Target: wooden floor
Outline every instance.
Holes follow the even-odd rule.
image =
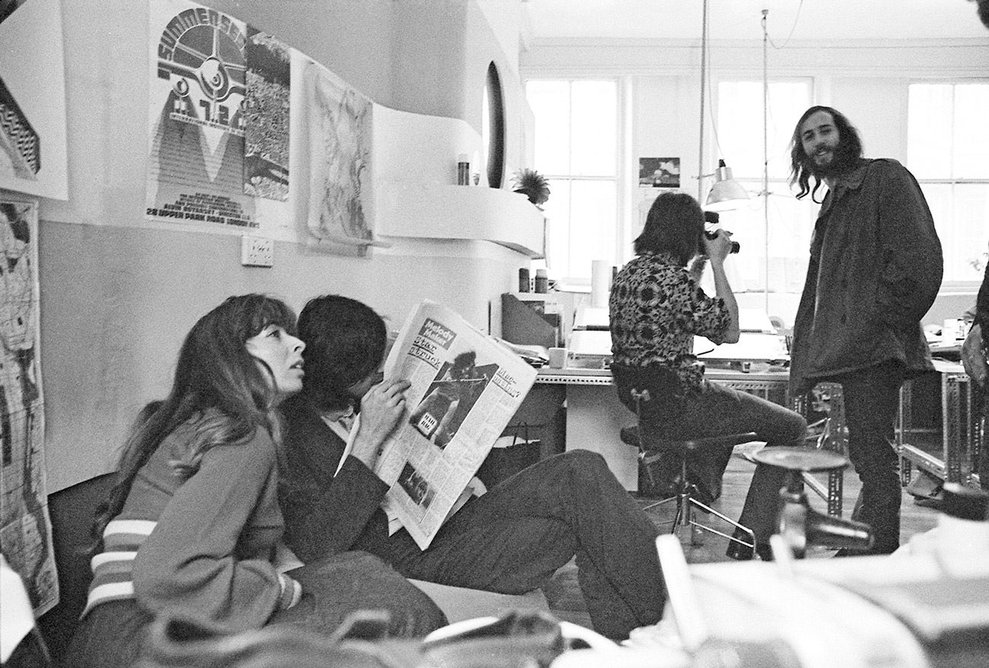
[[[577,584],[576,566],[572,562],[557,573],[552,582],[544,589],[552,611],[559,619],[590,626],[584,603]],[[722,496],[711,506],[734,520],[739,517],[755,466],[743,456],[742,451],[749,446],[738,446],[723,477]],[[916,503],[914,497],[904,491],[901,507],[901,544],[905,544],[913,535],[934,528],[938,511]],[[703,563],[729,561],[725,554],[728,539],[708,534],[702,546],[691,546],[688,531],[681,529],[681,540],[688,563]],[[844,476],[843,517],[849,518],[861,485],[853,470],[846,470]],[[673,502],[648,510],[658,527],[668,531],[675,510]],[[827,512],[827,502],[808,490],[809,505],[820,512]],[[698,520],[722,529],[724,533],[731,533],[731,527],[706,514]],[[806,558],[832,558],[834,550],[811,549]],[[636,499],[642,508],[652,503],[655,499]],[[820,482],[827,484],[823,475]]]

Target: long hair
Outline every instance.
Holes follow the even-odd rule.
[[[137,473],[168,435],[184,423],[210,409],[216,409],[216,416],[198,421],[192,441],[180,460],[171,462],[178,476],[187,478],[196,472],[206,451],[217,445],[235,443],[250,437],[260,428],[268,431],[276,442],[281,438],[276,409],[277,391],[271,370],[259,360],[248,353],[244,343],[270,325],[278,325],[291,334],[296,330],[294,312],[283,302],[263,295],[249,294],[229,298],[198,320],[186,337],[180,350],[171,391],[165,400],[149,403],[140,413],[125,444],[118,468],[117,479],[107,499],[98,510],[93,529],[95,542],[99,543],[107,523],[121,511]]]
[[[704,215],[698,202],[691,196],[685,193],[673,192],[666,192],[657,197],[650,208],[642,233],[634,240],[634,250],[637,255],[646,252],[664,252],[673,254],[684,266],[698,251],[698,243],[704,227]]]
[[[801,126],[814,113],[825,112],[831,115],[839,135],[839,142],[835,152],[834,163],[840,165],[850,165],[863,156],[863,145],[858,131],[842,113],[831,107],[820,105],[815,105],[806,110],[795,126],[790,143],[791,163],[790,184],[800,186],[795,198],[800,199],[810,193],[812,201],[816,202],[816,194],[822,183],[822,179],[814,175],[812,159],[804,151],[801,138]],[[812,192],[809,183],[811,175],[816,179]]]
[[[384,320],[372,309],[360,301],[337,295],[324,295],[310,300],[300,313],[298,325],[299,337],[307,344],[302,353],[306,371],[303,381],[303,393],[316,409],[323,411],[343,410],[356,404],[356,400],[347,390],[366,378],[377,369],[383,358],[387,343],[387,330]]]

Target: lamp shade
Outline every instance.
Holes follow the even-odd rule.
[[[731,169],[726,166],[724,160],[719,160],[719,165],[715,173],[715,182],[711,189],[706,200],[705,207],[714,211],[727,210],[739,207],[750,198],[749,194],[740,184],[733,180]]]

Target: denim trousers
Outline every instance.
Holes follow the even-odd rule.
[[[675,410],[665,411],[663,415],[649,420],[650,427],[663,439],[684,439],[717,436],[735,433],[755,432],[757,440],[766,442],[767,447],[803,445],[807,430],[806,420],[799,414],[780,405],[757,396],[705,380],[700,389],[679,400]],[[732,453],[732,448],[721,448],[713,452],[689,454],[687,464],[688,478],[701,488],[702,496],[709,490],[711,499],[720,496],[721,480]]]
[[[613,639],[624,639],[636,627],[653,624],[660,620],[666,598],[655,542],[659,530],[619,483],[599,453],[575,449],[543,460],[498,484],[482,496],[474,498],[445,523],[427,549],[421,551],[404,529],[390,536],[365,534],[355,547],[377,554],[407,577],[451,585],[519,595],[546,584],[558,569],[576,557],[578,582],[596,632]]]
[[[446,624],[447,618],[430,598],[391,567],[372,555],[359,552],[346,552],[328,556],[289,572],[302,586],[302,600],[291,609],[275,611],[266,625],[284,624],[329,637],[352,613],[369,610],[379,610],[388,613],[390,638],[419,638]],[[140,606],[135,598],[103,602],[89,612],[80,624],[69,646],[64,662],[65,668],[129,668],[137,664],[146,647],[155,615]],[[178,614],[183,619],[197,620],[194,608],[158,612],[160,618]],[[217,628],[205,620],[198,620],[210,628]]]
[[[896,550],[900,542],[900,520],[901,486],[899,471],[899,457],[894,444],[894,426],[899,404],[899,390],[904,380],[904,368],[899,362],[887,362],[832,379],[841,384],[848,436],[848,455],[862,485],[851,519],[867,523],[873,528],[875,542],[870,554],[889,554]]]

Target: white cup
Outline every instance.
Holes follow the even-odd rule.
[[[561,369],[565,367],[567,354],[567,349],[562,347],[552,347],[548,349],[548,364],[550,368]]]
[[[953,345],[959,337],[958,336],[961,328],[959,326],[959,319],[953,318],[943,320],[942,335],[942,343],[945,344]]]

